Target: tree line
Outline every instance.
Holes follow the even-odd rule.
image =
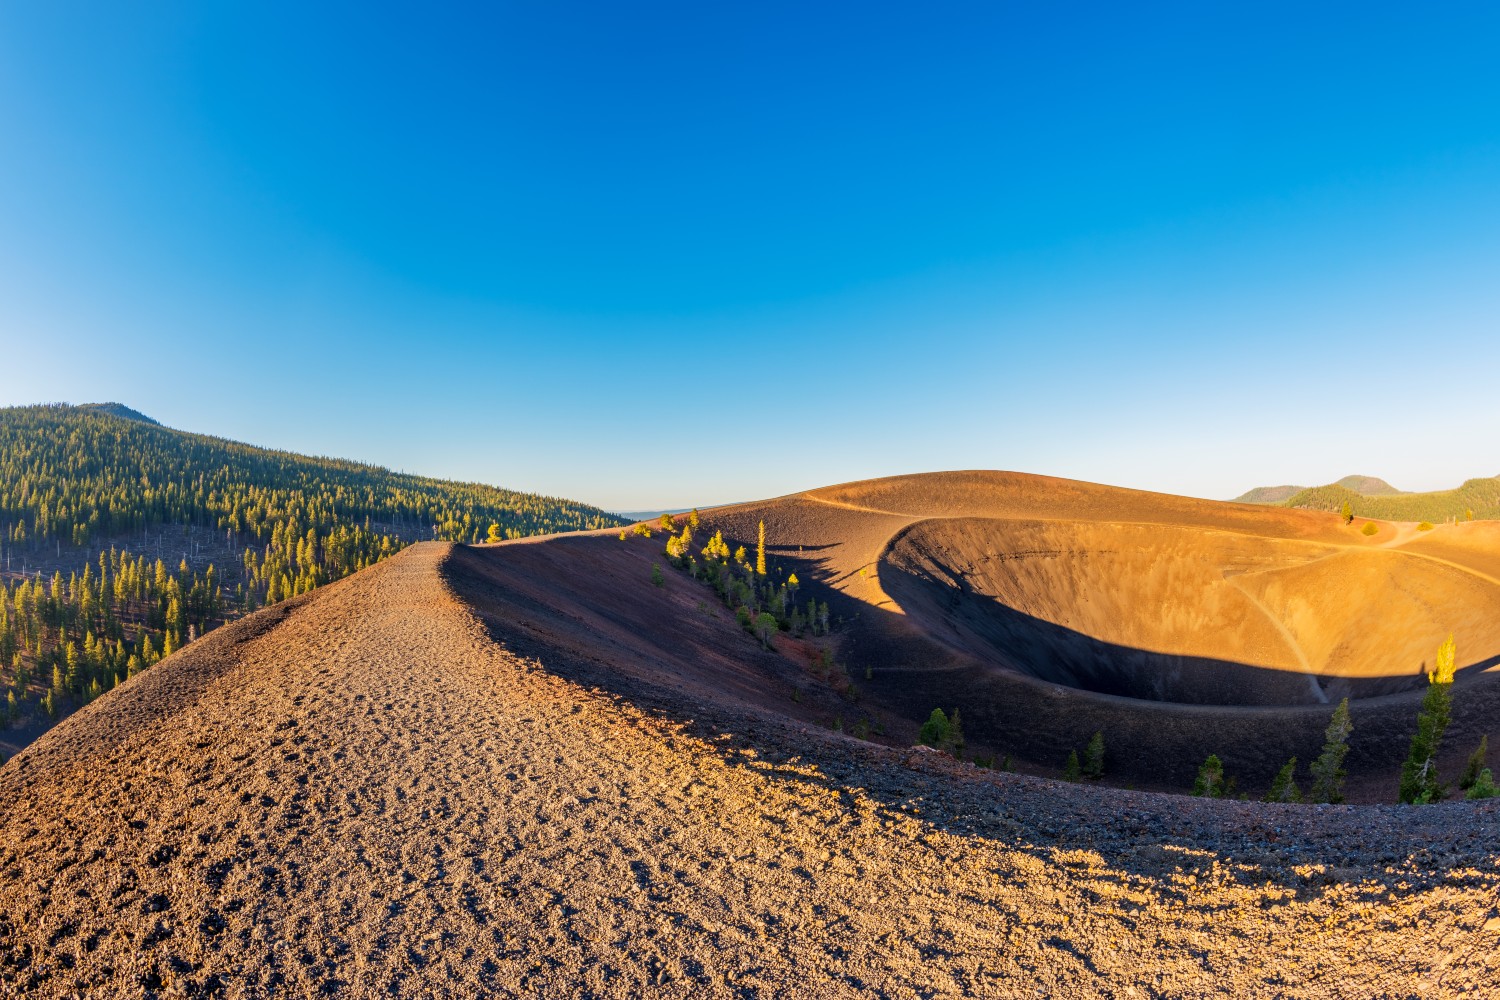
[[[55,545],[83,547],[96,540],[118,541],[163,526],[198,526],[264,545],[289,524],[324,535],[341,526],[387,532],[407,540],[423,538],[477,543],[491,524],[498,524],[507,537],[619,525],[621,519],[603,510],[565,499],[391,472],[387,469],[338,459],[314,458],[179,431],[85,407],[51,405],[0,409],[0,541],[26,552]]]

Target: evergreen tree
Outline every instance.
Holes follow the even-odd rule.
[[[1439,778],[1436,760],[1442,737],[1451,716],[1451,689],[1456,668],[1456,652],[1452,635],[1439,648],[1434,668],[1428,675],[1429,683],[1418,717],[1418,727],[1412,738],[1408,759],[1403,766],[1400,784],[1400,802],[1408,804],[1427,804],[1440,801],[1446,793],[1446,788]]]
[[[1105,748],[1104,738],[1101,731],[1094,734],[1085,748],[1083,759],[1082,774],[1090,779],[1097,780],[1102,779],[1104,772]]]
[[[1294,755],[1277,774],[1264,801],[1268,802],[1289,803],[1296,803],[1303,799],[1295,780],[1295,774],[1297,759]]]
[[[1312,803],[1339,803],[1343,801],[1343,781],[1345,774],[1343,763],[1348,751],[1347,741],[1352,729],[1349,711],[1348,699],[1344,698],[1336,708],[1325,732],[1325,741],[1320,755],[1310,768],[1312,784],[1308,798]]]
[[[660,587],[664,587],[664,579],[660,565],[656,563],[652,564],[651,583],[655,586]]]
[[[1354,517],[1354,513],[1351,505],[1349,501],[1345,500],[1342,505],[1341,516],[1346,525],[1351,524]]]
[[[966,746],[959,709],[955,707],[949,720],[947,730],[944,735],[942,748],[956,758],[961,758]]]
[[[766,575],[765,536],[765,525],[763,519],[759,522],[757,547],[756,554],[756,574],[762,577]]]
[[[1458,784],[1459,788],[1464,792],[1468,792],[1478,780],[1480,773],[1487,768],[1487,735],[1482,736],[1479,745],[1469,758]]]
[[[1076,782],[1080,780],[1081,776],[1081,770],[1079,754],[1076,749],[1070,751],[1065,766],[1063,776],[1063,780],[1071,782]]]
[[[1200,767],[1194,786],[1192,794],[1199,797],[1222,798],[1225,793],[1225,778],[1223,764],[1216,755],[1210,754]]]
[[[761,639],[764,648],[770,649],[770,639],[778,630],[778,625],[774,616],[763,611],[755,620],[756,632]]]
[[[502,540],[502,530],[499,524],[492,523],[488,526],[486,540],[490,543],[496,543]]]
[[[927,721],[922,726],[919,732],[919,743],[935,748],[941,748],[947,738],[949,723],[946,715],[941,708],[934,708]]]

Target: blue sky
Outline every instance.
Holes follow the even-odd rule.
[[[1007,468],[1218,498],[1258,484],[1324,482],[1355,471],[1423,490],[1500,472],[1500,75],[1493,70],[1500,11],[1495,5],[1118,5],[496,4],[436,11],[391,5],[153,4],[150,10],[61,2],[0,5],[0,404],[118,399],[178,428],[631,508],[728,502],[876,475],[947,468]]]

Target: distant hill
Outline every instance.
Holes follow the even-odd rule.
[[[1344,477],[1329,487],[1310,488],[1321,489],[1336,487],[1367,497],[1400,495],[1404,493],[1378,477],[1352,475]],[[1309,491],[1308,487],[1289,485],[1256,487],[1235,499],[1231,502],[1267,505],[1284,504],[1299,494]]]
[[[1280,504],[1284,502],[1305,489],[1305,487],[1290,485],[1257,487],[1236,498],[1231,502],[1266,505]]]
[[[1395,521],[1425,521],[1436,523],[1452,519],[1500,519],[1500,477],[1471,479],[1457,489],[1424,493],[1398,493],[1383,495],[1367,495],[1337,484],[1302,490],[1284,502],[1285,506],[1306,509],[1341,511],[1346,501],[1356,516]]]
[[[122,418],[156,426],[162,426],[159,422],[135,410],[117,402],[81,404],[78,409]]]
[[[1395,495],[1405,493],[1378,477],[1351,475],[1340,479],[1335,485],[1367,497]]]
[[[674,515],[686,513],[690,508],[675,508],[671,509],[642,510],[634,511],[622,511],[614,512],[617,516],[631,523],[659,519],[663,514]]]

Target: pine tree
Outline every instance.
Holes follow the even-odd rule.
[[[763,647],[769,649],[771,636],[778,631],[778,625],[774,616],[763,611],[755,620],[756,630],[762,641]]]
[[[966,746],[959,709],[955,708],[949,720],[947,730],[944,736],[942,748],[956,758],[961,758]]]
[[[660,587],[664,587],[664,579],[660,565],[653,562],[651,577],[651,581],[654,586]]]
[[[935,708],[926,723],[924,723],[919,732],[919,743],[935,748],[940,748],[946,739],[949,726],[948,718],[941,708]]]
[[[758,536],[758,540],[756,554],[756,573],[760,576],[765,576],[767,572],[766,566],[765,545],[765,525],[763,520],[759,521]]]
[[[1104,772],[1105,742],[1101,731],[1094,734],[1087,745],[1084,753],[1082,771],[1083,775],[1094,780],[1102,779]]]
[[[496,543],[502,540],[502,533],[500,525],[496,523],[491,523],[487,530],[487,541],[490,543]],[[623,530],[620,537],[624,537]]]
[[[1194,784],[1192,794],[1199,797],[1222,798],[1225,793],[1225,780],[1223,764],[1216,755],[1210,754],[1201,766]]]
[[[1402,769],[1400,785],[1400,802],[1407,804],[1427,804],[1440,801],[1446,793],[1446,787],[1439,778],[1436,760],[1442,737],[1451,716],[1451,689],[1454,677],[1456,656],[1454,640],[1451,635],[1439,648],[1434,668],[1428,675],[1429,685],[1418,716],[1418,728],[1412,738],[1409,756]]]
[[[1308,798],[1312,803],[1339,803],[1343,801],[1343,781],[1345,774],[1343,763],[1348,751],[1347,741],[1352,729],[1349,711],[1348,699],[1344,698],[1336,708],[1325,732],[1325,741],[1320,755],[1310,768],[1312,783]]]
[[[1071,782],[1076,782],[1080,780],[1081,774],[1080,760],[1077,750],[1070,750],[1065,766],[1063,776],[1063,780]]]
[[[1341,512],[1341,516],[1345,524],[1351,524],[1354,517],[1352,507],[1349,501],[1345,500],[1342,506]]]
[[[1458,785],[1462,791],[1467,792],[1472,788],[1478,779],[1481,772],[1486,769],[1487,745],[1487,734],[1482,736],[1479,745],[1468,760]]]
[[[1302,800],[1301,793],[1295,781],[1295,774],[1297,759],[1294,755],[1277,774],[1264,801],[1282,803],[1296,803]]]

